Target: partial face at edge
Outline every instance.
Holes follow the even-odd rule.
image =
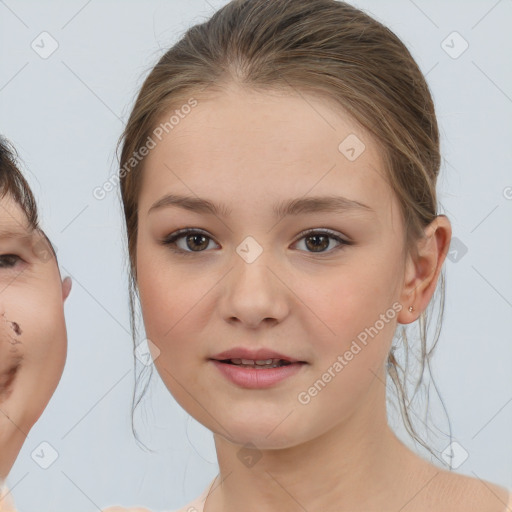
[[[237,443],[254,442],[260,447],[284,447],[304,442],[330,430],[358,411],[371,410],[377,396],[383,407],[384,388],[379,380],[396,325],[396,306],[404,279],[403,228],[398,203],[384,178],[377,145],[352,119],[317,98],[288,95],[266,95],[233,89],[221,95],[198,100],[198,105],[153,148],[145,161],[139,203],[139,227],[137,243],[137,275],[146,334],[160,353],[154,362],[167,387],[182,406],[208,428]],[[211,362],[212,355],[238,346],[271,349],[306,362],[298,373],[267,389],[245,389],[228,381]],[[316,196],[341,196],[369,207],[339,211],[305,212],[285,217],[274,217],[273,206],[281,202]],[[346,352],[366,329],[376,325],[380,327],[359,351],[328,384],[305,404],[298,399]],[[205,198],[228,206],[230,216],[216,215],[169,206],[150,209],[168,194]],[[195,236],[182,236],[171,245],[163,242],[183,228],[199,231]],[[261,253],[250,262],[241,256],[246,248]],[[350,150],[358,138],[366,147],[356,159],[352,158],[363,146]],[[250,237],[251,246],[241,244]]]
[[[29,227],[23,211],[11,197],[5,195],[0,201],[0,452],[0,476],[5,477],[13,463],[29,431],[40,416],[50,399],[61,377],[65,363],[67,343],[63,304],[70,288],[70,281],[62,284],[56,260],[45,238],[37,231]]]

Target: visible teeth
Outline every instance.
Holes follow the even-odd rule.
[[[279,364],[280,359],[255,360],[245,359],[231,359],[232,362],[236,364],[255,365],[253,364],[259,365]]]
[[[245,367],[262,368],[273,368],[283,366],[280,362],[281,360],[277,358],[275,359],[260,360],[240,359],[230,359],[231,363],[241,366]]]
[[[232,362],[236,364],[250,364],[252,365],[257,364],[262,366],[266,364],[278,364],[281,359],[255,359],[257,360],[251,359],[231,359]]]

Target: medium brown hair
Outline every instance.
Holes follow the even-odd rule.
[[[362,11],[344,2],[328,0],[233,0],[219,10],[206,22],[193,26],[160,59],[148,75],[139,93],[120,142],[120,185],[126,225],[130,271],[130,304],[133,334],[135,343],[134,299],[137,294],[136,269],[136,248],[138,221],[138,201],[144,161],[131,158],[145,144],[163,115],[207,89],[219,89],[231,83],[262,92],[291,89],[336,102],[370,133],[381,149],[385,175],[398,200],[405,228],[404,253],[415,251],[417,241],[424,236],[424,228],[437,217],[436,182],[440,168],[439,134],[433,101],[425,78],[407,48],[392,31]],[[394,344],[388,358],[388,372],[396,389],[405,426],[411,436],[432,452],[416,433],[408,411],[410,399],[407,395],[407,370],[397,361]],[[416,393],[440,333],[438,327],[431,349],[427,348],[426,311],[419,318],[421,368]],[[408,361],[409,345],[403,325],[399,336]],[[444,276],[441,272],[441,301],[440,326],[444,307]],[[145,390],[137,399],[134,391],[134,410]]]

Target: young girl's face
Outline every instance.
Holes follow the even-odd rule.
[[[0,476],[5,477],[29,431],[48,403],[61,377],[66,357],[66,332],[63,310],[64,299],[69,291],[69,282],[63,288],[55,258],[48,243],[41,233],[28,226],[26,216],[18,204],[8,195],[0,198],[0,455]]]
[[[385,363],[401,308],[410,306],[403,292],[405,260],[403,254],[404,229],[396,197],[386,182],[378,149],[372,138],[340,110],[311,95],[266,94],[232,89],[198,100],[150,152],[145,162],[138,209],[137,274],[144,324],[159,374],[180,405],[209,429],[236,443],[251,442],[261,448],[293,446],[325,433],[355,415],[364,422],[385,406]],[[246,358],[264,360],[282,358],[299,362],[273,370],[238,367],[218,360],[245,357],[234,349],[247,350]],[[331,204],[309,201],[320,197],[339,198]],[[191,229],[169,244],[171,236],[184,229]],[[191,198],[173,205],[177,197]],[[167,122],[172,113],[161,118]]]

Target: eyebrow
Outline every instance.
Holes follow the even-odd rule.
[[[281,217],[320,212],[333,212],[340,213],[356,211],[361,212],[377,213],[370,207],[360,202],[340,196],[319,196],[315,197],[307,197],[294,199],[281,202],[274,205],[273,212],[276,217]],[[155,202],[148,211],[148,214],[156,210],[167,207],[178,207],[194,212],[214,215],[220,217],[229,217],[232,211],[224,204],[216,204],[210,200],[202,198],[172,194],[167,194]]]
[[[34,230],[24,230],[16,228],[0,228],[0,239],[10,239],[14,238],[16,239],[23,238],[32,238],[34,235]]]

